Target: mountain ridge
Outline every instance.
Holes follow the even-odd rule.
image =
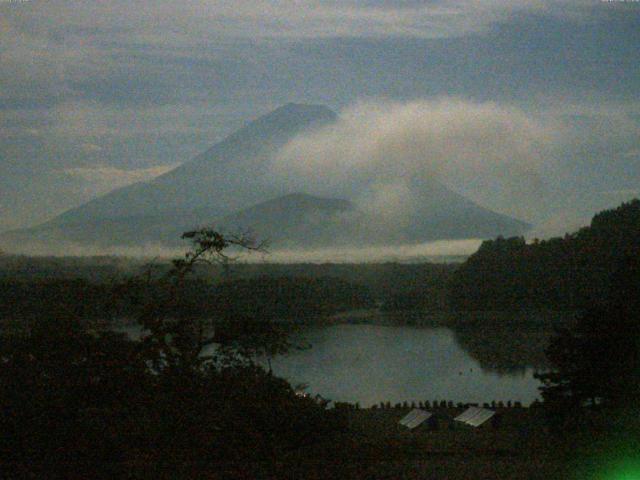
[[[213,224],[224,229],[253,229],[262,236],[274,238],[278,243],[296,246],[330,246],[335,244],[370,245],[413,243],[445,239],[478,238],[520,234],[529,227],[526,223],[484,208],[435,180],[410,180],[412,216],[398,223],[392,215],[386,217],[367,204],[366,191],[353,191],[352,199],[315,196],[304,192],[290,192],[269,175],[271,161],[281,147],[302,132],[329,124],[337,119],[337,115],[326,107],[318,105],[287,104],[252,121],[191,160],[147,182],[130,185],[101,196],[33,228],[10,232],[0,237],[15,244],[35,239],[44,242],[71,242],[104,246],[115,245],[136,245],[151,243],[176,244],[181,232],[198,226]]]
[[[235,191],[243,185],[229,185],[229,178],[249,173],[259,173],[253,168],[243,168],[245,160],[253,160],[251,167],[255,166],[257,160],[265,160],[289,140],[308,128],[323,125],[336,119],[336,114],[325,106],[289,103],[248,123],[196,157],[147,182],[140,182],[120,188],[91,200],[80,206],[66,211],[46,223],[52,225],[71,223],[80,219],[84,221],[89,217],[120,218],[126,210],[130,214],[156,214],[172,210],[189,211],[204,206],[219,206],[217,214],[231,213],[235,209],[248,206],[260,200],[265,200],[281,192],[271,192],[262,198],[256,197],[243,204],[236,202],[244,193]],[[209,191],[209,186],[216,181],[221,188],[214,192]]]

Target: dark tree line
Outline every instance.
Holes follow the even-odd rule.
[[[373,303],[370,291],[365,287],[332,277],[313,278],[303,277],[273,277],[262,276],[214,282],[204,278],[188,278],[179,286],[181,303],[171,306],[174,316],[189,316],[194,315],[219,317],[229,312],[287,320],[303,320],[307,318],[352,309],[370,307]],[[0,318],[30,319],[44,315],[52,309],[64,307],[81,318],[99,320],[132,318],[136,313],[143,295],[161,295],[165,288],[155,276],[149,283],[139,276],[110,282],[104,281],[98,282],[77,278],[70,279],[58,278],[34,280],[0,279]]]
[[[547,355],[553,367],[552,371],[537,376],[544,383],[541,389],[545,401],[552,411],[560,416],[571,415],[585,407],[593,409],[605,408],[631,407],[635,409],[640,401],[640,258],[635,254],[621,260],[611,282],[611,289],[606,298],[600,298],[587,307],[578,315],[574,324],[560,329],[547,350]]]
[[[577,310],[609,296],[614,275],[622,259],[638,254],[640,250],[640,200],[634,200],[615,209],[604,211],[594,216],[591,225],[565,237],[527,243],[521,236],[507,239],[501,238],[483,242],[479,250],[454,272],[448,284],[449,305],[456,310],[513,310],[542,308],[546,309]]]

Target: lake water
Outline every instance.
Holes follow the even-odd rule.
[[[287,355],[274,358],[271,363],[275,374],[288,379],[294,387],[299,384],[307,385],[306,392],[334,401],[359,402],[363,407],[384,402],[425,401],[444,400],[458,402],[520,401],[526,406],[539,397],[539,383],[533,376],[535,369],[528,365],[543,357],[544,337],[538,329],[528,331],[524,327],[494,329],[486,326],[476,329],[455,332],[449,328],[399,325],[353,324],[339,324],[328,326],[307,326],[291,336],[292,343],[300,345],[309,344],[310,348],[299,350],[292,349]],[[139,328],[130,326],[123,329],[133,337],[139,336]]]
[[[523,368],[514,373],[497,373],[483,369],[457,342],[454,332],[446,328],[368,325],[335,325],[331,326],[308,327],[296,335],[311,344],[311,348],[275,358],[272,363],[274,373],[287,379],[294,385],[301,383],[308,384],[307,392],[335,401],[359,402],[363,406],[386,402],[449,400],[465,402],[520,401],[527,405],[539,396],[539,382],[533,378],[534,368]]]

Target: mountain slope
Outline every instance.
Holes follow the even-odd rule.
[[[355,211],[352,203],[346,200],[323,198],[299,193],[295,193],[273,199],[234,213],[223,218],[215,224],[226,231],[244,231],[249,230],[258,237],[277,247],[294,246],[320,246],[341,244],[349,241],[353,236],[348,224],[344,220]]]
[[[261,176],[268,166],[267,161],[275,151],[303,130],[325,124],[336,119],[335,113],[323,106],[288,104],[250,123],[192,160],[148,182],[134,184],[114,191],[68,211],[48,222],[49,226],[73,225],[105,219],[139,216],[156,216],[160,215],[177,216],[205,208],[208,214],[222,215],[286,192],[275,191]]]
[[[425,202],[405,218],[398,218],[366,209],[366,205],[356,205],[349,201],[323,198],[298,193],[277,198],[234,213],[216,222],[217,226],[229,231],[241,231],[249,229],[258,237],[267,240],[277,247],[312,247],[346,245],[385,245],[412,244],[441,239],[485,238],[497,235],[511,236],[520,234],[528,229],[528,224],[485,209],[436,183],[430,189],[416,194],[417,199]]]
[[[283,182],[275,182],[270,169],[271,160],[278,150],[299,133],[335,121],[336,115],[326,107],[289,104],[255,120],[192,160],[151,181],[122,188],[68,211],[48,222],[30,229],[6,233],[0,239],[10,249],[20,249],[24,243],[38,243],[46,247],[57,243],[104,247],[120,245],[139,246],[146,244],[178,245],[180,233],[198,226],[213,225],[228,231],[252,229],[260,238],[271,240],[273,246],[394,245],[444,239],[484,238],[522,234],[528,228],[527,224],[484,208],[456,193],[434,179],[409,181],[403,196],[390,203],[373,187],[366,185],[346,190],[348,199],[340,200],[284,191]]]

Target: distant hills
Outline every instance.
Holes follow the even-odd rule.
[[[353,192],[354,198],[323,198],[300,192],[284,191],[282,184],[273,180],[270,174],[270,162],[278,150],[299,134],[328,124],[336,120],[336,114],[324,106],[288,104],[251,122],[195,158],[150,181],[120,188],[68,211],[41,225],[0,235],[1,244],[18,249],[26,242],[36,242],[42,245],[66,243],[99,247],[143,245],[147,243],[175,245],[183,231],[202,225],[213,225],[226,231],[251,229],[258,237],[268,239],[274,248],[281,246],[298,247],[345,245],[385,245],[420,242],[443,239],[486,238],[521,234],[529,227],[526,223],[486,209],[459,195],[435,180],[413,185],[415,209],[414,218],[397,223],[357,206],[354,200],[360,192]]]

